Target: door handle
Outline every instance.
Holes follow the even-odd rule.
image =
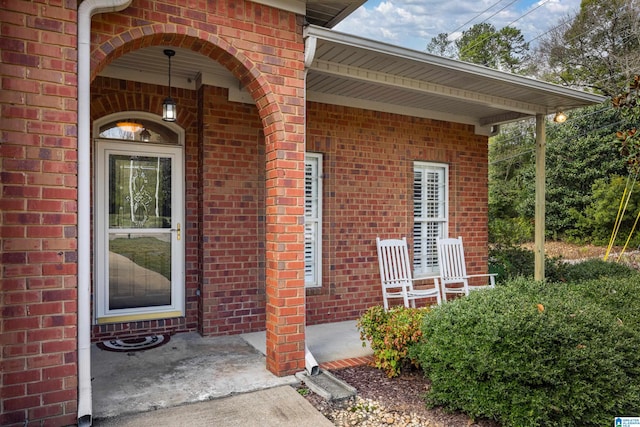
[[[179,222],[176,229],[172,229],[169,231],[173,231],[177,232],[177,233],[176,237],[178,241],[181,239],[181,226]]]

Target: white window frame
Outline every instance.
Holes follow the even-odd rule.
[[[413,259],[414,277],[433,277],[439,274],[437,254],[436,239],[448,237],[449,214],[449,168],[448,164],[415,161],[414,165],[413,182],[413,207],[414,221],[413,236],[414,240],[413,245],[414,252]]]
[[[321,287],[322,283],[322,197],[323,193],[322,186],[322,162],[323,156],[319,153],[312,153],[306,152],[305,157],[305,219],[304,232],[305,288]]]

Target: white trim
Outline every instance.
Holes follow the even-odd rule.
[[[265,5],[273,7],[282,10],[295,13],[301,15],[306,15],[306,1],[294,0],[276,1],[278,0],[251,0],[256,3]]]
[[[136,119],[145,120],[156,123],[171,130],[178,135],[178,144],[184,147],[185,135],[185,130],[174,122],[166,122],[161,119],[161,117],[155,114],[143,111],[139,111],[129,110],[131,111],[118,112],[96,119],[93,123],[93,135],[96,140],[100,132],[100,127],[110,122],[127,119]]]
[[[415,173],[418,169],[424,174],[425,172],[432,171],[442,175],[443,182],[442,185],[444,190],[443,194],[439,194],[439,200],[445,205],[442,213],[437,217],[424,216],[424,214],[418,222],[415,213],[415,203],[414,206],[414,228],[413,232],[414,236],[414,277],[419,278],[432,277],[438,274],[437,259],[437,251],[436,240],[430,243],[431,250],[428,254],[431,257],[436,257],[436,262],[433,263],[433,267],[428,271],[427,267],[420,265],[416,265],[415,261],[416,257],[415,250],[419,244],[425,252],[427,246],[423,240],[424,236],[417,240],[415,233],[415,228],[417,223],[424,224],[437,223],[439,228],[439,232],[437,237],[442,238],[448,237],[449,212],[449,189],[450,185],[449,176],[449,165],[442,163],[415,161],[413,164],[413,172],[412,189],[415,184]],[[421,226],[421,236],[425,233]],[[415,200],[413,196],[411,200]],[[423,253],[423,257],[427,254]]]
[[[94,310],[96,322],[103,323],[111,317],[131,316],[156,313],[159,318],[163,318],[163,313],[171,312],[185,314],[185,260],[184,243],[185,239],[184,214],[183,150],[181,146],[130,142],[99,139],[96,144],[95,190],[95,239],[94,243],[95,301]],[[109,253],[107,246],[109,241],[108,208],[109,181],[107,177],[109,155],[138,153],[142,156],[158,156],[172,159],[172,221],[171,228],[135,229],[119,229],[117,233],[154,234],[163,234],[170,237],[171,245],[171,305],[126,309],[110,310],[108,306],[109,296],[109,270]],[[177,233],[170,229],[177,229],[180,224],[180,240],[176,239]]]
[[[323,155],[319,153],[315,153],[305,152],[305,168],[306,170],[307,161],[312,159],[316,162],[317,176],[314,176],[317,187],[314,189],[317,193],[317,203],[314,210],[317,212],[317,216],[312,219],[314,229],[313,252],[315,256],[313,263],[313,282],[307,282],[305,274],[305,288],[322,287],[322,237],[323,205],[322,201],[323,197],[323,187],[322,183],[323,169]],[[306,227],[308,218],[305,211],[305,227]],[[305,174],[305,193],[306,191],[306,172]],[[305,261],[305,273],[307,269],[306,260]],[[305,202],[305,209],[306,211],[306,200]],[[305,252],[306,250],[306,241],[305,243]]]
[[[125,111],[115,113],[96,119],[93,123],[93,135],[97,137],[101,126],[111,122],[123,119],[135,119],[144,120],[156,123],[173,131],[178,137],[177,144],[171,145],[112,140],[95,138],[96,142],[94,153],[94,172],[93,189],[95,210],[94,219],[94,240],[93,245],[95,254],[93,273],[95,290],[93,299],[94,307],[92,319],[95,325],[100,318],[102,323],[110,317],[118,317],[129,315],[148,313],[180,312],[185,315],[185,253],[184,244],[186,235],[184,194],[186,186],[184,170],[185,166],[184,152],[185,130],[176,123],[163,121],[160,116],[145,111]],[[99,277],[105,277],[105,272],[99,269],[109,265],[101,254],[106,247],[105,235],[99,232],[103,229],[107,230],[106,226],[101,228],[99,221],[107,221],[100,217],[106,213],[105,200],[99,196],[105,193],[105,189],[98,186],[108,186],[107,180],[103,178],[106,159],[101,158],[101,150],[105,150],[104,145],[116,151],[127,152],[138,151],[145,154],[157,153],[177,155],[173,165],[178,169],[172,172],[172,195],[173,199],[172,212],[173,230],[180,222],[181,232],[181,239],[178,245],[172,244],[172,259],[180,259],[179,263],[172,264],[172,305],[166,307],[139,310],[130,313],[125,310],[110,313],[102,308],[98,300],[109,301],[105,294],[99,294]],[[180,269],[173,268],[180,265]]]

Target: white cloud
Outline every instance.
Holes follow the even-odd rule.
[[[432,37],[443,32],[451,33],[463,24],[467,24],[459,31],[463,31],[484,20],[498,28],[510,25],[517,27],[523,32],[526,40],[532,40],[555,25],[559,19],[576,13],[579,8],[580,0],[519,0],[510,5],[513,0],[435,0],[427,1],[405,0],[371,0],[334,28],[339,31],[418,50],[424,50]]]

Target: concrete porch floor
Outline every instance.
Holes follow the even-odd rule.
[[[266,370],[265,341],[265,332],[205,338],[195,333],[175,334],[168,343],[155,349],[130,353],[120,353],[101,350],[95,344],[91,347],[93,411],[93,419],[101,419],[171,407],[287,385],[296,385],[299,381],[293,376],[277,377]],[[347,321],[307,327],[306,336],[308,348],[323,369],[361,363],[373,353],[369,347],[362,347],[355,321]]]

